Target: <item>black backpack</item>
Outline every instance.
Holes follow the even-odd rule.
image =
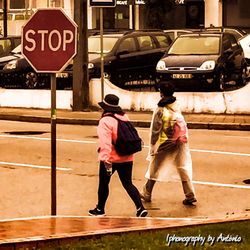
[[[120,156],[124,156],[133,154],[142,150],[142,140],[139,136],[137,131],[133,125],[130,121],[123,121],[111,114],[109,114],[105,116],[110,116],[114,118],[118,121],[117,135],[117,139],[114,145],[116,151]]]

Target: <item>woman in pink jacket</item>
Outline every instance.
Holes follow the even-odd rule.
[[[112,142],[115,142],[117,138],[117,134],[118,122],[115,118],[109,115],[113,115],[117,118],[124,121],[129,121],[128,116],[124,113],[119,105],[119,98],[115,95],[109,94],[105,96],[103,101],[99,103],[104,111],[100,120],[97,128],[97,132],[99,140],[99,146],[98,151],[99,155],[98,158],[100,162],[99,171],[98,203],[95,209],[89,210],[89,215],[94,216],[105,216],[105,206],[109,193],[109,184],[111,176],[116,170],[122,183],[122,184],[125,189],[130,197],[133,201],[135,205],[137,210],[136,215],[138,217],[145,217],[148,212],[144,207],[141,201],[140,195],[138,189],[133,185],[132,180],[133,155],[120,156],[116,151],[114,146]]]

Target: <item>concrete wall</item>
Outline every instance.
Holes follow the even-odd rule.
[[[182,108],[183,112],[206,113],[225,113],[232,114],[236,113],[241,114],[250,114],[250,83],[240,89],[234,91],[222,92],[176,92],[175,95],[180,103]],[[110,93],[117,94],[120,98],[120,104],[124,109],[138,111],[152,111],[155,107],[159,98],[159,93],[155,92],[136,92],[123,90],[115,86],[111,83],[109,81],[105,81],[104,90],[104,94]],[[97,106],[97,104],[101,99],[101,85],[99,79],[95,79],[91,81],[90,88],[90,101],[93,106]]]
[[[26,89],[28,90],[16,89],[0,89],[0,107],[9,107],[32,108],[36,108],[49,109],[51,106],[51,91],[49,90],[34,90]],[[56,94],[57,102],[57,108],[60,109],[71,109],[70,105],[72,101],[72,91],[63,91],[59,90]]]
[[[238,90],[225,92],[176,92],[175,95],[181,104],[183,112],[206,113],[250,114],[250,83],[244,87]],[[40,108],[45,109],[50,109],[51,105],[51,94],[50,90],[42,90],[0,89],[0,107]],[[160,97],[158,92],[136,92],[123,90],[118,88],[108,81],[105,80],[104,89],[104,94],[111,93],[118,95],[120,98],[120,104],[125,110],[144,111],[152,111],[155,107]],[[58,89],[57,94],[57,109],[71,109],[72,101],[72,91],[68,90],[63,91]],[[90,81],[90,102],[92,106],[98,107],[97,103],[101,100],[101,84],[99,79],[94,79]]]
[[[222,26],[222,1],[218,0],[205,0],[205,27],[209,27],[210,25],[217,26]]]

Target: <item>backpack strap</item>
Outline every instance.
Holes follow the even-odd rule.
[[[106,113],[102,118],[104,117],[108,117],[107,116],[115,118],[117,120],[121,120],[119,119],[112,113]]]
[[[101,119],[105,117],[112,117],[117,120],[119,126],[119,121],[121,121],[121,120],[117,118],[114,114],[115,113],[108,113],[104,114],[104,115]],[[112,138],[112,144],[115,145],[115,143]],[[118,130],[118,127],[117,128]]]

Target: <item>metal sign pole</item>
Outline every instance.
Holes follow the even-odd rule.
[[[103,47],[103,9],[101,6],[100,11],[100,41],[101,57],[101,100],[105,99],[104,98],[104,64]]]
[[[56,74],[54,73],[52,74],[51,75],[51,214],[52,216],[57,214],[56,201],[56,192],[57,194],[56,185]]]
[[[115,7],[116,5],[116,0],[89,0],[89,3],[91,7],[99,7],[100,13],[100,17],[99,15],[100,21],[100,50],[101,68],[101,89],[101,98],[103,101],[104,95],[104,64],[103,45],[103,8],[106,7]]]

